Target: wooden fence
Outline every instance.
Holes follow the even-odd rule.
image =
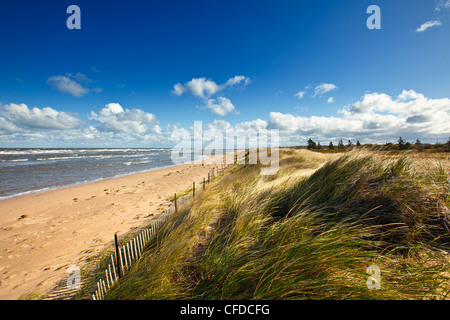
[[[182,206],[202,192],[206,188],[206,184],[210,182],[213,177],[230,165],[222,165],[221,168],[217,167],[213,168],[208,174],[208,179],[203,178],[202,182],[203,186],[195,189],[195,182],[193,182],[192,192],[178,199],[175,193],[173,202],[167,209],[163,211],[155,221],[149,224],[146,228],[124,244],[119,245],[117,234],[114,235],[115,249],[115,253],[111,254],[109,262],[105,270],[105,276],[97,282],[97,288],[92,296],[92,300],[103,300],[111,286],[118,282],[122,277],[126,275],[132,264],[141,256],[145,246],[150,239],[158,230],[162,224],[167,219]]]

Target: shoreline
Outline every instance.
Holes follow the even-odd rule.
[[[49,190],[0,200],[0,276],[0,299],[15,300],[31,294],[46,295],[68,276],[66,270],[71,265],[77,265],[81,267],[113,240],[114,232],[121,236],[146,225],[158,215],[158,209],[163,208],[169,204],[168,197],[177,192],[192,188],[192,182],[200,183],[212,168],[221,165],[211,164],[207,159],[186,164],[170,166],[133,174]]]
[[[43,192],[58,190],[63,188],[76,186],[78,185],[87,184],[110,179],[114,179],[124,177],[131,175],[144,173],[176,166],[178,166],[174,164],[166,166],[157,167],[150,169],[122,174],[110,177],[100,178],[95,179],[90,181],[81,181],[61,186],[47,187],[40,189],[26,191],[11,195],[0,196],[0,205],[2,200],[5,200],[18,197],[35,194]],[[191,164],[199,162],[205,162],[207,161],[206,157],[205,159],[197,160],[185,163],[183,164]]]

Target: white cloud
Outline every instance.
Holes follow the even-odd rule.
[[[305,97],[306,92],[304,91],[300,91],[294,95],[300,99],[303,99],[304,95]]]
[[[205,99],[216,93],[221,90],[221,87],[211,80],[207,80],[206,78],[196,78],[198,79],[193,79],[185,84],[183,88],[184,88],[184,92],[189,91],[195,96],[200,98]]]
[[[238,76],[236,76],[232,78],[231,78],[226,82],[224,86],[226,87],[229,86],[233,86],[241,83],[242,81],[244,85],[248,85],[250,83],[250,79],[249,78],[242,75]]]
[[[49,107],[41,108],[43,109],[35,108],[29,109],[27,105],[23,104],[16,104],[12,103],[7,105],[0,105],[0,130],[5,130],[10,131],[14,130],[21,131],[31,129],[44,129],[53,130],[51,129],[63,130],[75,128],[81,125],[82,121],[75,115],[55,110]]]
[[[423,24],[417,29],[416,28],[416,32],[420,33],[426,31],[428,28],[436,26],[440,26],[443,24],[440,21],[436,20],[432,21],[429,21]]]
[[[300,116],[279,112],[270,112],[268,119],[259,119],[242,122],[232,125],[227,121],[215,119],[212,123],[204,123],[204,128],[223,132],[232,128],[244,133],[248,130],[259,132],[264,129],[280,129],[280,145],[295,145],[304,144],[308,138],[323,142],[351,139],[366,143],[396,141],[399,136],[409,141],[414,141],[418,138],[425,142],[446,141],[450,135],[450,98],[433,99],[413,90],[404,90],[397,97],[382,93],[367,93],[356,102],[340,109],[337,116]],[[24,104],[0,105],[0,143],[5,146],[62,146],[67,145],[78,146],[173,146],[174,142],[170,134],[179,129],[189,132],[178,124],[168,124],[166,128],[162,129],[156,116],[140,109],[126,109],[117,103],[109,103],[97,112],[91,112],[86,121],[82,121],[79,115],[56,110],[52,108],[30,108]],[[213,113],[221,115],[236,111],[232,103],[223,96],[216,99],[209,99],[206,104]]]
[[[56,89],[65,94],[69,94],[75,97],[81,97],[87,94],[91,91],[97,93],[102,92],[102,88],[97,87],[89,89],[95,81],[90,79],[85,75],[79,72],[75,74],[68,73],[67,72],[65,76],[59,75],[51,77],[47,80],[47,84],[54,89]]]
[[[331,104],[334,103],[334,97],[330,97],[327,101],[327,103]]]
[[[300,143],[305,141],[310,137],[321,140],[344,138],[348,139],[356,137],[364,141],[378,142],[393,141],[400,136],[412,139],[420,138],[427,139],[438,137],[445,139],[450,133],[450,99],[430,99],[412,90],[408,91],[404,90],[396,99],[384,93],[373,93],[367,94],[359,101],[338,111],[341,117],[305,117],[271,111],[268,123],[269,128],[277,129],[281,131],[280,135],[285,143]]]
[[[81,83],[87,84],[92,82],[94,81],[90,79],[85,75],[79,72],[78,72],[74,75],[70,73],[66,73],[66,76],[73,79],[78,82]]]
[[[214,81],[210,79],[202,78],[194,78],[188,82],[183,85],[180,83],[175,84],[172,93],[179,96],[187,92],[189,92],[196,97],[204,99],[209,99],[213,95],[225,89],[225,88],[234,86],[238,84],[243,83],[244,86],[250,84],[250,80],[248,77],[242,76],[235,76],[229,79],[223,85],[219,85]]]
[[[207,124],[206,128],[209,130],[223,132],[224,132],[232,127],[231,126],[230,123],[224,120],[220,120],[214,119],[213,123]]]
[[[234,106],[229,99],[228,99],[224,97],[219,97],[217,98],[218,102],[216,104],[216,99],[209,99],[205,107],[207,108],[215,114],[220,116],[224,116],[228,113],[233,112],[233,110],[236,114],[237,112]]]
[[[84,87],[74,80],[70,79],[69,77],[63,76],[52,76],[54,77],[50,77],[47,81],[47,84],[51,87],[58,90],[62,93],[66,93],[71,95],[75,97],[81,97],[89,93],[89,89]]]
[[[155,115],[150,113],[147,113],[139,109],[123,109],[121,105],[117,103],[109,103],[98,112],[98,114],[92,111],[89,119],[97,123],[98,127],[101,131],[109,131],[115,133],[134,133],[141,134],[151,132],[160,133],[161,129],[158,124],[159,122]]]
[[[450,7],[450,0],[438,0],[437,2],[436,0],[436,5],[435,9],[436,11],[440,11],[442,9],[449,9]]]
[[[182,84],[178,83],[174,85],[173,94],[178,95],[176,96],[181,96],[186,90],[183,86]]]
[[[60,111],[50,108],[29,108],[24,104],[16,104],[12,103],[7,105],[0,105],[0,143],[5,146],[12,147],[24,146],[29,147],[56,147],[60,146],[79,147],[83,146],[106,147],[124,147],[139,146],[143,147],[164,146],[170,146],[170,125],[167,130],[162,130],[159,125],[156,116],[139,109],[126,110],[116,103],[109,103],[97,113],[93,112],[88,116],[89,122],[82,121],[78,115]]]
[[[331,83],[322,83],[324,84],[317,85],[314,89],[314,96],[312,97],[316,97],[318,95],[322,95],[328,92],[333,91],[338,89],[339,88],[335,85]]]
[[[235,127],[238,129],[246,130],[251,129],[257,131],[255,132],[259,132],[261,130],[267,129],[268,123],[267,121],[259,119],[256,119],[256,120],[238,123]]]
[[[212,99],[211,97],[228,87],[232,87],[241,84],[245,86],[250,83],[250,78],[241,75],[237,75],[229,79],[224,84],[218,85],[214,80],[203,78],[195,78],[191,80],[183,85],[180,83],[175,84],[172,93],[178,96],[180,96],[188,92],[194,96],[201,99],[205,102],[205,106],[198,108],[207,109],[217,115],[224,116],[233,111],[238,114],[234,106],[229,99],[222,97],[217,97],[218,103],[216,99]]]

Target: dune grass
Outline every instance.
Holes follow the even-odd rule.
[[[132,267],[127,275],[107,294],[107,299],[320,299],[449,299],[449,229],[450,224],[449,203],[449,162],[445,158],[438,161],[423,159],[413,154],[391,155],[361,150],[338,155],[314,153],[306,150],[283,149],[280,154],[280,168],[276,176],[260,176],[260,165],[236,165],[218,176],[200,195],[173,214],[146,246],[144,254]],[[366,271],[370,265],[378,265],[381,271],[381,289],[369,290],[366,283],[369,276]]]

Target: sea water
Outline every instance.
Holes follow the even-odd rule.
[[[158,148],[134,149],[78,149],[74,148],[56,149],[39,148],[33,149],[10,149],[0,148],[0,200],[20,195],[54,189],[84,183],[149,171],[174,165],[171,159],[171,150]]]

